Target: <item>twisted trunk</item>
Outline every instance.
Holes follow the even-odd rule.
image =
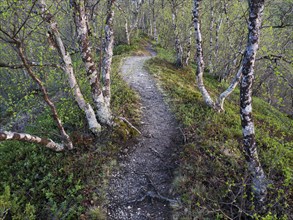
[[[88,78],[90,83],[92,96],[94,102],[96,106],[96,114],[100,122],[107,125],[112,125],[112,115],[110,109],[105,100],[99,80],[97,68],[92,55],[92,49],[91,49],[88,35],[87,18],[85,11],[85,7],[84,2],[79,0],[75,0],[73,5],[74,7],[74,17],[75,23],[77,30],[78,39],[81,53],[82,59],[85,65]]]
[[[29,64],[24,52],[24,50],[21,43],[19,41],[17,44],[17,50],[18,54],[22,61],[25,68],[32,79],[37,83],[40,88],[43,95],[43,97],[45,101],[50,108],[52,113],[53,119],[54,119],[56,123],[58,128],[66,147],[69,149],[73,149],[73,145],[70,139],[68,134],[66,132],[58,115],[56,108],[54,104],[50,99],[48,95],[47,91],[42,81],[34,74],[30,65]]]
[[[258,204],[262,203],[265,199],[267,191],[267,183],[265,175],[258,157],[257,148],[255,138],[255,131],[253,119],[252,114],[252,88],[254,77],[254,67],[257,50],[259,46],[260,33],[261,19],[264,7],[264,0],[249,0],[249,17],[248,32],[249,30],[248,39],[245,55],[243,61],[242,78],[240,86],[240,111],[242,128],[243,136],[243,146],[245,150],[246,154],[246,159],[251,177],[252,189]]]
[[[237,86],[239,82],[242,75],[242,66],[241,66],[228,88],[222,93],[220,95],[217,100],[216,105],[216,109],[219,111],[224,111],[224,102],[227,97],[232,93]]]
[[[64,44],[61,38],[60,33],[57,26],[57,22],[55,22],[47,9],[44,0],[41,0],[41,7],[42,17],[49,25],[48,30],[49,28],[49,32],[52,36],[54,41],[54,44],[57,48],[58,52],[64,63],[63,65],[63,69],[66,74],[67,75],[70,87],[72,89],[75,100],[78,104],[79,108],[85,113],[89,128],[96,136],[101,130],[101,127],[96,118],[95,113],[92,107],[89,103],[86,102],[80,89],[75,76],[74,73],[72,61],[70,54],[66,51]]]
[[[40,144],[52,150],[57,152],[64,151],[64,147],[63,144],[59,144],[49,139],[43,138],[36,136],[24,133],[20,133],[4,131],[0,131],[0,141],[10,141],[8,140],[15,141],[20,141],[24,142]]]

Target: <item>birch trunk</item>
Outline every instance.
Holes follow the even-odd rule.
[[[48,18],[50,14],[46,7],[45,1],[41,0],[41,7],[42,17],[49,25],[49,31],[51,35],[52,35],[55,42],[55,44],[58,50],[58,52],[64,63],[63,65],[63,69],[66,74],[67,75],[70,87],[72,89],[74,97],[80,109],[85,113],[89,128],[96,136],[101,130],[101,126],[98,122],[93,109],[91,105],[85,101],[85,100],[77,82],[74,72],[72,61],[70,54],[66,51],[64,44],[62,40],[57,26],[57,22],[55,22],[52,18],[51,16],[49,20]]]
[[[127,18],[125,18],[125,32],[126,36],[127,44],[130,45],[130,35],[128,25]]]
[[[154,38],[154,39],[156,42],[157,44],[158,42],[158,35],[157,30],[156,17],[153,24],[153,26],[154,32],[153,30],[154,34],[153,32]]]
[[[103,89],[103,94],[105,99],[106,105],[110,108],[111,93],[110,84],[110,78],[111,68],[113,53],[114,36],[113,31],[113,20],[114,12],[112,8],[112,6],[114,2],[113,0],[108,0],[108,9],[105,28],[105,38],[104,53],[102,65],[102,69]]]
[[[175,65],[178,67],[182,67],[183,65],[183,51],[181,43],[179,38],[179,34],[177,28],[177,15],[176,2],[173,0],[172,0],[171,4],[172,10],[172,24],[175,36],[175,44],[176,58]]]
[[[85,7],[84,2],[79,0],[75,0],[73,5],[74,7],[74,18],[76,26],[79,43],[82,59],[85,65],[88,78],[90,83],[92,96],[94,102],[96,106],[96,114],[100,122],[107,125],[111,126],[113,122],[112,121],[112,115],[110,109],[105,100],[99,80],[97,68],[92,55],[92,50],[90,46],[88,34],[87,19],[85,11]]]
[[[197,68],[196,72],[197,84],[206,104],[210,107],[214,108],[215,106],[214,102],[210,96],[204,85],[203,79],[204,67],[203,53],[202,44],[202,39],[200,26],[199,17],[199,5],[201,0],[194,0],[193,19],[195,31],[196,45],[196,58]]]
[[[189,62],[191,54],[191,48],[192,32],[192,28],[190,28],[189,35],[187,42],[186,54],[185,65],[188,66],[189,64]]]
[[[265,200],[267,191],[267,184],[266,177],[258,157],[257,148],[255,138],[255,131],[253,119],[252,114],[252,88],[254,77],[254,68],[256,53],[259,46],[261,19],[264,7],[264,0],[249,0],[249,17],[248,30],[249,32],[247,45],[245,54],[243,62],[242,77],[240,88],[240,108],[241,120],[243,136],[243,144],[246,154],[246,159],[251,177],[252,189],[258,204],[260,204]]]
[[[157,43],[158,43],[158,39],[157,28],[157,24],[156,19],[157,21],[156,17],[155,8],[155,0],[153,0],[152,5],[152,14],[153,18],[152,16],[153,24],[153,37],[156,42]]]
[[[215,45],[215,51],[216,63],[218,63],[219,57],[219,36],[220,30],[222,23],[222,18],[219,18],[219,19],[216,25],[216,37],[215,42],[216,40]],[[230,40],[229,42],[231,42]]]
[[[28,61],[26,57],[21,43],[19,41],[17,44],[17,50],[18,54],[22,61],[25,68],[32,79],[37,83],[40,88],[43,95],[45,101],[50,108],[52,113],[53,119],[54,119],[56,123],[62,138],[62,139],[64,142],[65,147],[70,150],[73,149],[73,145],[70,139],[68,134],[66,132],[58,115],[56,108],[54,104],[50,99],[48,95],[47,91],[43,83],[33,72],[31,67],[28,63]]]
[[[210,0],[210,11],[211,17],[209,30],[210,32],[210,38],[209,42],[210,46],[209,59],[209,67],[211,72],[213,72],[212,53],[213,55],[213,35],[214,19],[214,9],[213,0]]]
[[[24,133],[20,133],[4,131],[0,131],[0,141],[10,141],[8,140],[14,141],[18,141],[32,143],[40,144],[52,150],[57,152],[64,151],[64,147],[63,144],[59,144],[49,139],[43,138],[36,136]]]
[[[241,66],[228,88],[222,93],[220,95],[217,100],[216,105],[216,109],[219,111],[224,111],[224,102],[227,97],[232,93],[237,86],[239,82],[242,75],[242,66]]]

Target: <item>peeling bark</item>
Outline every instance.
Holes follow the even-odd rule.
[[[43,95],[43,97],[45,101],[50,108],[52,113],[52,116],[56,123],[58,128],[66,147],[70,150],[71,149],[73,149],[73,145],[68,134],[66,132],[58,115],[56,108],[54,104],[50,99],[48,95],[47,91],[42,81],[34,74],[30,65],[29,64],[24,52],[24,50],[21,43],[19,41],[17,44],[17,50],[18,54],[22,61],[25,68],[32,79],[37,83],[40,88]]]
[[[196,76],[199,89],[203,97],[206,104],[210,107],[214,108],[215,106],[214,102],[210,96],[204,85],[203,79],[204,67],[203,53],[202,44],[202,39],[200,26],[199,17],[199,5],[201,0],[194,0],[193,19],[195,31],[196,45],[196,61],[197,65]]]
[[[93,109],[91,105],[85,101],[85,100],[77,82],[74,72],[73,67],[72,60],[70,55],[66,50],[57,26],[57,22],[55,22],[52,18],[52,16],[48,21],[46,14],[50,14],[46,7],[45,1],[41,0],[41,7],[42,17],[49,25],[48,29],[53,37],[56,46],[58,50],[58,52],[64,63],[63,65],[63,69],[66,74],[67,75],[70,87],[72,89],[74,97],[80,109],[85,113],[89,128],[96,136],[101,130],[101,126],[98,122]]]
[[[111,93],[110,84],[110,78],[111,68],[113,53],[114,38],[113,27],[113,21],[114,11],[112,8],[114,1],[112,0],[108,0],[108,9],[105,30],[105,38],[104,53],[102,65],[102,70],[103,90],[103,94],[105,99],[106,105],[110,108]]]
[[[110,109],[105,100],[99,80],[97,67],[94,61],[88,35],[87,19],[85,11],[85,7],[84,2],[79,0],[73,1],[74,11],[74,17],[75,23],[77,30],[78,39],[81,53],[82,59],[85,65],[91,88],[92,97],[96,107],[96,114],[99,121],[103,124],[109,125],[111,126],[113,122],[112,119],[112,115]]]
[[[59,144],[49,139],[43,138],[36,136],[24,133],[20,133],[4,131],[0,131],[0,141],[10,141],[8,140],[15,141],[20,141],[24,142],[40,144],[52,150],[57,152],[64,151],[64,147],[63,144]]]
[[[240,86],[240,111],[242,128],[243,136],[243,144],[246,154],[246,159],[251,177],[252,189],[256,199],[257,204],[261,204],[265,200],[267,192],[267,182],[266,177],[258,157],[257,148],[255,138],[255,131],[253,119],[252,114],[252,88],[254,77],[254,66],[256,57],[256,53],[259,46],[261,20],[264,8],[264,0],[249,0],[249,16],[248,31],[249,31],[247,44],[246,51],[244,56],[242,74],[242,78]]]

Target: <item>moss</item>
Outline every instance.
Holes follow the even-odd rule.
[[[182,127],[187,144],[183,146],[180,156],[180,163],[174,183],[178,193],[182,195],[185,210],[178,214],[181,218],[192,219],[224,219],[226,215],[232,218],[239,217],[239,209],[246,213],[242,217],[254,212],[248,204],[252,204],[247,200],[246,190],[247,175],[245,169],[245,161],[242,146],[242,135],[239,111],[239,89],[235,90],[231,96],[225,101],[225,113],[217,113],[207,107],[203,101],[200,93],[196,87],[194,65],[177,70],[172,63],[172,52],[157,47],[158,56],[148,61],[145,66],[156,79],[167,96],[167,100]],[[270,212],[277,216],[289,216],[292,210],[286,208],[291,201],[292,191],[292,165],[293,155],[292,146],[293,120],[288,117],[262,100],[255,97],[253,103],[253,111],[256,127],[256,138],[261,161],[268,177],[272,182],[268,197],[266,214]],[[227,83],[220,83],[206,72],[205,79],[205,84],[211,95],[215,97],[226,88]]]
[[[59,93],[65,95],[57,98],[56,104],[59,114],[66,129],[71,135],[75,141],[75,149],[70,152],[56,153],[37,145],[15,142],[0,142],[0,196],[0,210],[0,220],[5,210],[10,210],[9,214],[14,219],[82,219],[86,218],[93,219],[104,219],[106,211],[100,208],[106,201],[106,190],[110,173],[116,165],[116,159],[123,148],[125,141],[135,136],[135,132],[123,122],[113,130],[104,129],[100,139],[93,140],[87,127],[84,115],[74,101],[68,90]],[[122,46],[115,49],[122,55],[114,56],[112,67],[112,108],[114,115],[126,117],[132,124],[137,125],[140,117],[138,96],[131,90],[121,78],[119,74],[121,63],[128,52],[132,53],[139,46],[135,45],[125,51]],[[57,141],[60,140],[57,128],[50,115],[50,110],[46,108],[35,116],[34,122],[25,128],[27,132],[51,138]],[[90,90],[84,77],[81,73],[78,77],[86,97],[90,101]],[[79,66],[79,60],[74,65]]]

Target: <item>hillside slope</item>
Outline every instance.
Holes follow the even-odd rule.
[[[183,207],[175,211],[174,215],[183,219],[238,219],[246,217],[255,217],[266,216],[266,219],[280,219],[292,216],[292,193],[293,129],[293,120],[280,112],[259,98],[254,97],[253,108],[256,127],[256,138],[261,161],[269,180],[269,193],[267,201],[267,208],[256,214],[254,208],[248,198],[253,199],[250,195],[246,195],[247,181],[246,167],[242,146],[242,136],[239,111],[239,90],[237,90],[225,101],[225,113],[217,113],[205,106],[199,91],[196,87],[195,76],[195,66],[188,67],[183,69],[177,69],[172,63],[172,53],[158,47],[158,56],[149,60],[146,64],[147,69],[152,73],[165,93],[170,104],[177,118],[181,123],[181,127],[185,140],[180,157],[179,166],[177,177],[174,181],[174,186],[177,190],[178,194],[182,194]],[[205,75],[206,86],[210,93],[215,97],[227,87],[228,83],[220,83],[211,76]]]

